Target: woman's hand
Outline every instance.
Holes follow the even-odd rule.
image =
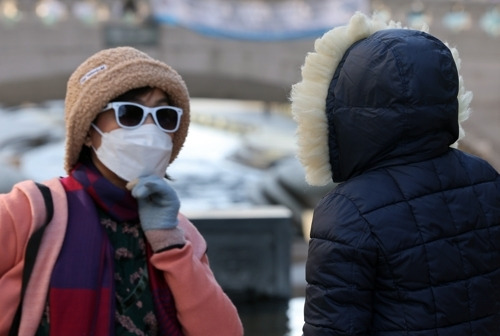
[[[185,240],[182,230],[177,227],[178,223],[177,217],[180,207],[180,202],[175,191],[165,179],[154,175],[141,178],[127,184],[127,188],[131,190],[132,196],[136,198],[138,203],[138,208],[141,225],[152,248],[156,251],[167,248],[171,246],[184,246]]]

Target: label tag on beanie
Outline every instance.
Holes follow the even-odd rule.
[[[82,76],[80,80],[80,84],[82,84],[95,75],[101,71],[102,71],[108,68],[107,67],[105,64],[102,65],[93,69],[88,72],[83,76]]]

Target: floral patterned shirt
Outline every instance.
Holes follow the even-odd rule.
[[[115,285],[116,297],[115,330],[115,335],[156,335],[158,332],[158,327],[154,312],[154,306],[150,289],[146,260],[146,242],[145,237],[139,222],[126,222],[118,223],[109,217],[106,217],[104,213],[100,213],[101,224],[105,227],[112,246],[115,252]]]

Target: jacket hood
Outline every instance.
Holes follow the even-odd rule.
[[[455,146],[464,133],[460,123],[467,119],[472,94],[464,90],[462,78],[458,74],[460,63],[457,51],[422,30],[402,29],[400,24],[392,22],[387,24],[357,12],[346,26],[335,28],[316,41],[314,53],[309,53],[302,69],[302,81],[294,85],[291,93],[292,113],[297,123],[298,157],[305,169],[307,183],[314,185],[325,185],[331,181],[342,182],[367,170],[383,166],[419,161],[440,155],[451,146]]]

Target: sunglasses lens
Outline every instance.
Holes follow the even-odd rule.
[[[156,116],[160,127],[161,127],[165,130],[169,131],[174,130],[178,127],[179,117],[177,111],[173,109],[169,108],[162,108],[158,110],[157,109]]]
[[[118,110],[118,119],[121,124],[126,127],[131,127],[136,126],[142,121],[144,110],[140,107],[132,105],[121,105]]]

